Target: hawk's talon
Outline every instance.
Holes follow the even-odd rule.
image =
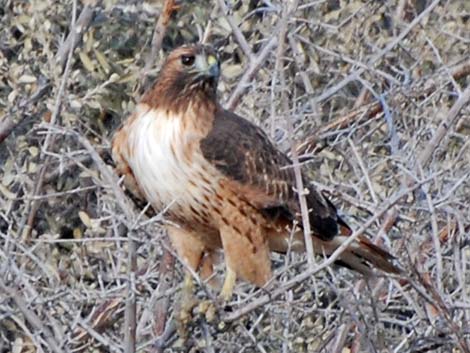
[[[215,320],[217,312],[217,305],[213,302],[210,300],[203,300],[205,301],[201,301],[197,307],[197,311],[202,317],[203,315],[205,319],[208,323],[212,323]]]
[[[194,295],[194,286],[192,276],[190,273],[186,273],[183,284],[179,301],[179,308],[176,309],[176,314],[177,330],[180,337],[184,339],[188,337],[187,326],[191,322],[192,316],[192,312],[193,308],[197,305],[197,301]]]

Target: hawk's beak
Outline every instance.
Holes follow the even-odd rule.
[[[198,72],[200,76],[212,78],[218,78],[220,74],[220,67],[218,59],[215,55],[211,54],[207,56],[201,55],[197,56],[195,65]]]
[[[220,66],[217,58],[213,55],[209,55],[207,59],[208,67],[208,73],[211,77],[215,77],[216,79],[220,74]]]

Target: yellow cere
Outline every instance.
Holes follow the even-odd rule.
[[[213,65],[217,63],[217,58],[213,55],[209,55],[207,59],[207,61],[209,65]]]

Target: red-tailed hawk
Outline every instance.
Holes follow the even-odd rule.
[[[178,254],[193,270],[197,270],[204,256],[209,255],[216,249],[223,248],[226,267],[226,276],[221,295],[226,299],[230,298],[237,276],[258,286],[263,286],[271,277],[270,251],[286,252],[289,244],[290,227],[294,221],[302,225],[294,172],[291,160],[273,144],[262,130],[247,120],[223,108],[217,100],[216,88],[220,72],[220,64],[216,53],[211,47],[200,45],[187,45],[172,51],[163,66],[155,84],[144,96],[133,113],[115,135],[112,149],[118,172],[125,175],[124,183],[131,192],[151,203],[157,211],[165,210],[165,217],[172,223],[166,226],[172,243]],[[310,190],[306,197],[314,247],[317,253],[331,254],[351,234],[351,230],[339,216],[333,204],[314,188],[304,176],[304,185]],[[363,273],[369,273],[373,267],[389,272],[396,272],[392,256],[363,237],[359,237],[341,254],[340,263]],[[303,234],[301,228],[295,233],[292,245],[293,250],[301,251],[305,248]]]

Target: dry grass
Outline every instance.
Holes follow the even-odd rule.
[[[222,12],[223,1],[181,2],[168,22],[162,47],[149,72],[144,72],[155,24],[163,7],[161,3],[114,1],[90,1],[87,7],[67,1],[3,1],[0,16],[0,352],[133,352],[132,320],[135,316],[137,351],[198,352],[470,352],[470,84],[470,7],[466,0],[324,1],[258,1],[229,3]],[[182,277],[183,265],[173,259],[160,228],[162,216],[148,217],[122,193],[110,168],[109,149],[112,131],[135,105],[147,74],[154,78],[165,52],[180,44],[204,38],[221,49],[223,79],[219,87],[222,101],[266,130],[284,151],[294,151],[319,188],[329,193],[355,230],[366,224],[366,233],[394,253],[410,277],[406,280],[380,278],[366,282],[349,271],[332,267],[308,269],[305,255],[273,256],[276,276],[268,292],[240,283],[230,307],[220,312],[212,323],[196,312],[185,344],[173,332],[172,316]],[[201,283],[197,295],[204,300],[214,295]],[[67,39],[71,26],[81,30]],[[326,264],[318,257],[316,267]]]

